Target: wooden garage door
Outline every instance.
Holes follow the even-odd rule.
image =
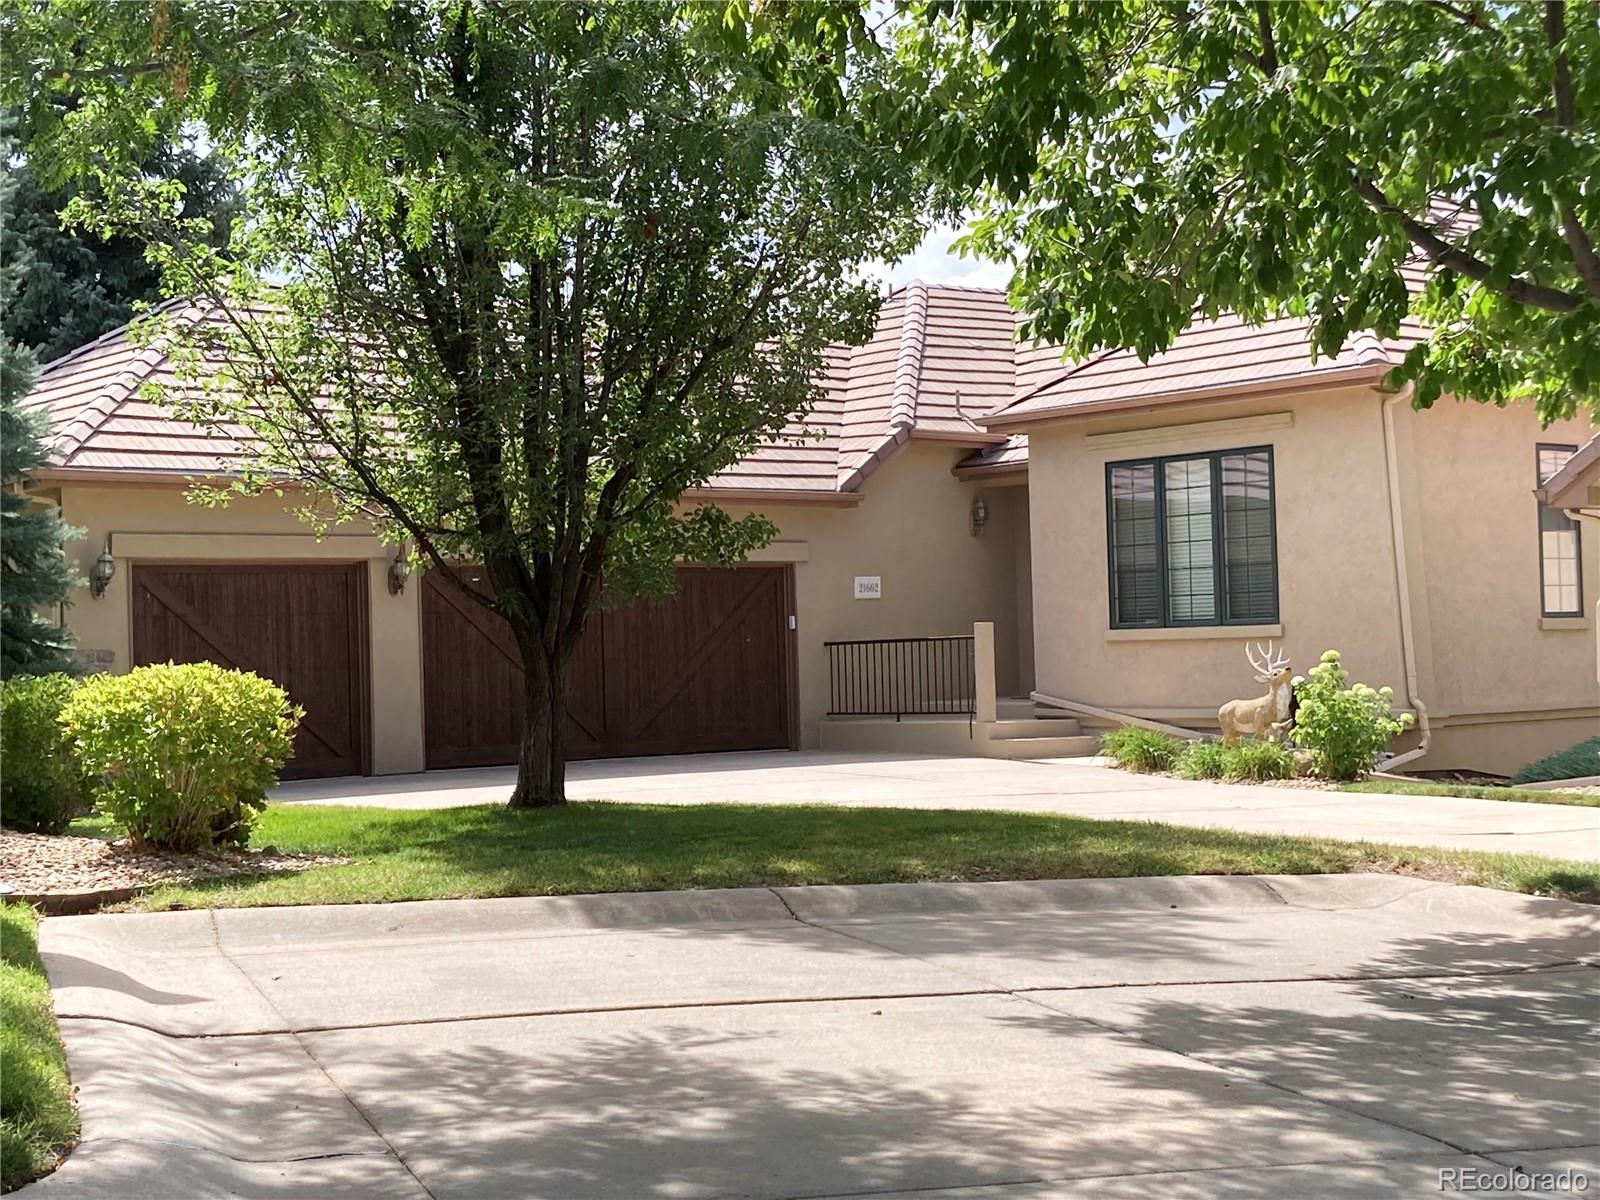
[[[132,657],[135,664],[208,661],[272,678],[305,712],[284,777],[295,778],[358,774],[366,771],[365,570],[362,564],[309,565],[293,564],[157,565],[135,564],[132,569]]]
[[[680,568],[675,595],[656,602],[642,601],[593,617],[568,669],[567,750],[571,759],[787,747],[790,743],[790,689],[787,567],[733,568]],[[522,717],[522,676],[518,651],[504,622],[440,575],[425,575],[422,614],[427,765],[431,768],[508,763],[516,760]]]

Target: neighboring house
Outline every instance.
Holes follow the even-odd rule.
[[[1397,705],[1426,718],[1428,750],[1411,768],[1508,770],[1593,732],[1600,717],[1592,607],[1600,592],[1596,523],[1556,526],[1533,490],[1593,433],[1576,420],[1540,432],[1531,410],[1444,402],[1421,414],[1379,384],[1404,347],[1360,337],[1337,359],[1312,362],[1301,322],[1201,324],[1148,365],[1118,353],[1067,366],[1052,349],[1017,345],[1003,293],[912,283],[888,297],[870,343],[835,350],[808,436],[769,445],[684,499],[767,514],[780,534],[740,569],[682,568],[677,597],[597,617],[573,666],[568,725],[573,757],[824,745],[993,749],[965,718],[869,722],[830,713],[898,709],[912,693],[957,715],[988,685],[987,629],[972,644],[922,642],[993,622],[993,690],[1206,729],[1221,702],[1257,690],[1241,650],[1247,639],[1280,641],[1303,670],[1334,646],[1358,679],[1394,687]],[[231,441],[174,421],[136,395],[144,381],[170,378],[170,364],[117,331],[45,368],[29,403],[51,410],[59,444],[35,491],[89,533],[78,551],[84,573],[108,549],[116,571],[99,598],[82,595],[66,615],[87,665],[116,671],[138,662],[205,657],[270,673],[308,710],[293,766],[299,774],[385,773],[512,760],[520,699],[514,649],[494,618],[432,574],[395,586],[392,549],[357,530],[315,539],[274,496],[203,509],[184,500],[188,480],[226,475],[239,450]],[[1011,744],[1011,753],[1084,750],[1087,738]]]

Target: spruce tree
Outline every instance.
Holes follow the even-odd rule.
[[[18,402],[31,386],[36,371],[30,352],[0,338],[0,474],[4,484],[0,500],[0,678],[72,670],[71,634],[55,620],[51,610],[63,603],[80,580],[62,552],[63,542],[83,533],[65,524],[55,509],[25,497],[17,486],[47,458],[39,415],[25,411]]]

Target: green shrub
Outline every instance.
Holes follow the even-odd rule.
[[[78,682],[63,673],[33,677],[16,677],[0,682],[0,818],[6,826],[24,831],[60,834],[85,807],[86,784],[59,722],[59,715]]]
[[[1177,774],[1188,779],[1219,779],[1257,781],[1290,778],[1297,774],[1293,753],[1277,743],[1257,741],[1241,742],[1229,745],[1216,741],[1192,742],[1185,748],[1176,766]]]
[[[1178,773],[1185,779],[1220,779],[1224,777],[1228,763],[1228,748],[1218,741],[1197,741],[1189,744],[1177,766]]]
[[[189,852],[221,843],[243,844],[279,770],[292,751],[293,736],[302,712],[290,705],[284,692],[267,679],[207,663],[138,667],[125,675],[100,675],[83,682],[66,706],[61,718],[85,770],[91,775],[95,806],[137,844]]]
[[[1223,777],[1230,780],[1259,781],[1293,778],[1297,772],[1293,753],[1278,743],[1266,741],[1243,741],[1230,746],[1222,747]]]
[[[1600,774],[1600,737],[1593,737],[1527,765],[1517,772],[1513,778],[1513,783],[1524,784],[1555,780],[1581,778]]]
[[[1115,760],[1120,767],[1137,772],[1165,771],[1173,769],[1183,754],[1186,744],[1182,739],[1155,731],[1132,726],[1124,726],[1101,737],[1102,751]]]
[[[1348,685],[1348,673],[1342,668],[1338,651],[1328,650],[1305,680],[1297,681],[1296,694],[1299,704],[1295,717],[1294,740],[1309,752],[1313,772],[1327,779],[1356,780],[1371,770],[1376,758],[1392,738],[1412,724],[1411,714],[1393,715],[1390,704],[1392,688],[1375,689],[1363,684]]]

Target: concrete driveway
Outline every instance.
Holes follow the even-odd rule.
[[[84,1140],[63,1168],[24,1194],[50,1200],[170,1200],[221,1196],[473,1200],[893,1197],[903,1200],[1183,1197],[1358,1198],[1439,1195],[1440,1172],[1580,1169],[1600,1195],[1600,928],[1594,908],[1380,875],[836,887],[50,918],[41,937],[84,1114]]]
[[[1600,808],[1436,797],[1359,794],[1295,788],[1229,785],[1142,776],[1077,760],[1020,760],[781,751],[578,762],[569,767],[569,795],[574,798],[663,803],[816,803],[1055,812],[1113,819],[1140,819],[1219,828],[1479,850],[1525,852],[1579,860],[1600,860]],[[272,795],[275,802],[342,803],[401,808],[426,808],[502,802],[514,782],[513,768],[484,768],[398,776],[305,781],[283,784]]]

